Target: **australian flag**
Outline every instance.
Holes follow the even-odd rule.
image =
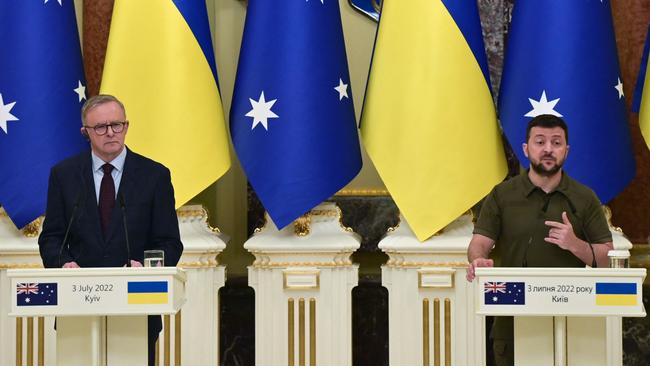
[[[58,304],[57,283],[17,283],[16,287],[17,301],[17,306],[54,306]]]
[[[252,186],[276,225],[282,228],[335,193],[349,182],[361,169],[361,158],[338,1],[333,0],[283,1],[249,0],[230,118],[231,134],[236,152]]]
[[[484,282],[484,293],[485,297],[484,302],[485,305],[525,305],[525,282]]]
[[[625,108],[625,100],[614,35],[610,3],[605,1],[528,0],[515,2],[508,41],[499,101],[499,113],[505,134],[513,147],[519,147],[526,139],[526,127],[531,118],[541,114],[551,114],[564,118],[569,128],[569,141],[570,149],[565,169],[571,176],[592,188],[603,202],[607,203],[625,188],[635,175],[635,164]],[[520,148],[515,148],[519,161],[524,163],[526,158]]]
[[[48,0],[44,1],[0,1],[0,77],[0,202],[16,226],[21,228],[45,212],[48,177],[51,167],[57,162],[88,147],[79,131],[81,126],[80,109],[85,98],[85,81],[74,4],[72,0]]]

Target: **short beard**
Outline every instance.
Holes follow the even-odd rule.
[[[556,165],[549,169],[545,168],[545,167],[541,161],[539,163],[535,163],[531,161],[530,164],[531,169],[533,169],[536,173],[540,175],[540,176],[549,177],[553,176],[559,172],[563,165],[563,160],[562,162],[558,162]]]

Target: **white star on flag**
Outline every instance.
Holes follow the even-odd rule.
[[[62,1],[64,0],[57,0],[57,2],[58,2],[61,7],[62,5]],[[48,0],[44,0],[44,4],[48,3],[50,1]]]
[[[85,91],[86,87],[80,82],[82,81],[78,81],[78,87],[72,90],[78,95],[79,101],[80,102],[84,99],[86,99],[86,96]]]
[[[549,101],[548,102],[545,91],[544,89],[539,101],[535,100],[531,98],[528,98],[531,105],[534,108],[526,114],[525,113],[525,117],[535,117],[539,115],[546,114],[555,115],[553,116],[561,117],[563,115],[554,110],[556,104],[559,102],[560,98]]]
[[[322,4],[324,4],[324,0],[320,0]],[[309,2],[309,0],[305,0],[308,2]]]
[[[245,116],[253,118],[253,122],[251,130],[255,128],[260,123],[268,132],[268,118],[280,118],[271,109],[277,100],[276,99],[266,102],[263,90],[258,101],[249,98],[252,108]]]
[[[342,100],[345,96],[345,98],[349,98],[347,91],[348,85],[343,83],[342,79],[339,79],[339,85],[336,87],[333,88],[339,93],[339,100]]]
[[[624,97],[623,84],[620,79],[621,78],[616,78],[618,79],[618,83],[613,87],[618,91],[619,96],[619,100],[620,99]]]
[[[0,95],[0,128],[7,134],[7,121],[16,121],[20,120],[10,113],[10,112],[13,107],[16,103],[16,102],[9,103],[5,105],[3,99],[1,92]]]

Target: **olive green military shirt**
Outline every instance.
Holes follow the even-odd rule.
[[[566,212],[575,234],[579,238],[589,243],[607,243],[613,240],[599,200],[592,190],[574,180],[564,173],[558,186],[553,192],[547,193],[532,183],[526,170],[519,175],[495,186],[483,203],[478,220],[472,233],[483,235],[495,240],[494,254],[498,258],[495,265],[506,267],[584,267],[584,263],[570,252],[544,240],[548,235],[550,228],[543,223],[548,220],[562,222],[562,212]],[[495,339],[513,340],[512,317],[496,317],[491,336]]]
[[[548,220],[562,223],[562,212],[566,212],[575,234],[579,238],[589,243],[605,243],[613,240],[599,200],[592,190],[574,180],[564,173],[558,186],[553,192],[546,193],[530,181],[526,171],[521,174],[495,186],[483,203],[478,220],[474,228],[474,233],[483,235],[495,240],[494,251],[498,260],[497,266],[510,267],[583,267],[584,263],[570,252],[544,240],[548,235],[550,228],[543,223]]]

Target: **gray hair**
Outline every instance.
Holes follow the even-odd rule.
[[[81,112],[82,122],[85,127],[86,123],[86,117],[89,111],[100,105],[112,102],[117,103],[122,110],[126,115],[124,104],[115,97],[116,96],[106,94],[99,94],[92,97],[87,100],[82,107]]]

